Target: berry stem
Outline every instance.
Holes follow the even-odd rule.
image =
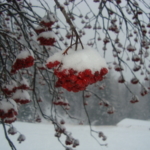
[[[62,7],[58,1],[59,0],[54,0],[58,8],[60,8],[60,9],[63,14],[65,18],[67,23],[68,23],[72,31],[72,34],[74,32],[76,36],[76,46],[75,50],[77,50],[77,47],[78,39],[82,47],[83,50],[84,48],[82,42],[73,24],[67,14],[64,8],[65,7]]]

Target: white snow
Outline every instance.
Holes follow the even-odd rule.
[[[50,22],[55,22],[56,20],[56,19],[55,15],[49,12],[49,13],[42,18],[41,21],[43,21],[47,23]]]
[[[12,98],[15,99],[26,100],[30,100],[30,96],[28,92],[25,90],[18,90],[13,94]]]
[[[37,26],[35,29],[37,30],[44,29],[42,26]]]
[[[21,85],[27,85],[25,86],[29,87],[29,84],[26,78],[22,77],[22,80],[20,82]]]
[[[107,140],[104,142],[99,137],[98,139],[98,134],[94,134],[97,139],[103,144],[103,143],[108,144],[108,146],[104,147],[106,146],[101,147],[90,135],[90,131],[89,126],[81,125],[65,125],[65,126],[67,130],[72,132],[72,137],[79,140],[80,145],[76,148],[74,149],[79,150],[100,150],[98,149],[107,150],[148,150],[150,146],[150,141],[149,143],[150,135],[150,123],[149,121],[145,121],[128,119],[124,119],[124,120],[117,124],[117,126],[97,126],[93,127],[94,130],[101,131],[107,136]],[[18,150],[51,150],[49,149],[58,150],[62,150],[64,149],[57,139],[54,135],[55,134],[53,125],[49,123],[47,124],[36,124],[28,123],[16,122],[13,124],[20,133],[25,135],[26,136],[26,140],[20,144],[17,141],[19,134],[13,135],[15,136],[9,135],[10,138],[14,143]],[[0,149],[5,150],[10,150],[10,148],[4,136],[3,128],[0,125],[0,141],[1,139]],[[63,144],[66,138],[64,135],[62,139]]]
[[[16,87],[18,86],[16,82],[13,80],[12,80],[8,83],[6,83],[2,84],[2,88],[6,89],[4,88],[6,88],[10,91],[11,91]]]
[[[23,50],[17,55],[16,59],[24,59],[30,56],[32,56],[34,59],[34,55],[32,51],[33,50],[25,49],[27,50]],[[15,62],[14,61],[14,63],[15,63]]]
[[[136,50],[135,46],[134,46],[130,44],[127,46],[127,50],[130,51],[135,51]]]
[[[138,121],[140,120],[125,118],[127,119],[124,119],[117,124],[117,126],[131,127],[137,127],[146,128],[150,128],[150,121],[146,121],[142,120]],[[138,99],[137,96],[136,98]]]
[[[84,71],[85,69],[89,69],[93,72],[101,70],[103,68],[107,68],[107,65],[104,58],[101,57],[100,53],[96,50],[88,46],[85,46],[84,44],[84,49],[82,49],[81,45],[78,45],[77,51],[76,49],[75,51],[75,46],[73,46],[66,52],[68,53],[64,55],[65,50],[56,53],[48,58],[46,63],[57,61],[62,62],[63,64],[61,68],[61,70],[67,69],[71,69],[72,68],[77,71],[80,72],[80,71]]]
[[[46,31],[41,33],[40,33],[38,37],[38,38],[42,37],[46,39],[55,38],[55,37],[52,31]]]
[[[132,57],[133,60],[138,59],[139,59],[139,56],[136,54],[135,53]]]
[[[15,101],[13,99],[9,98],[8,99],[4,99],[0,100],[0,110],[3,110],[5,113],[9,112],[7,111],[13,108],[16,112],[18,112],[17,105]]]

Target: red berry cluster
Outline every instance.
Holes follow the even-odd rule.
[[[67,136],[65,143],[67,145],[72,145],[74,140],[71,136]]]
[[[135,65],[133,69],[134,72],[136,72],[140,70],[141,68],[141,66],[139,65]]]
[[[40,24],[46,27],[51,28],[51,26],[56,22],[48,21],[50,22],[45,22],[44,20],[40,22]]]
[[[137,78],[132,78],[131,81],[132,84],[136,84],[140,82],[139,81]]]
[[[108,110],[107,113],[109,114],[113,114],[115,112],[112,110]]]
[[[27,58],[23,59],[16,59],[16,60],[12,67],[12,71],[16,71],[20,69],[27,68],[33,66],[34,62],[34,60],[33,56],[28,56]]]
[[[62,87],[68,90],[69,91],[77,92],[80,91],[85,90],[86,87],[90,84],[97,83],[95,82],[103,80],[103,76],[107,74],[108,72],[109,71],[105,68],[103,68],[99,71],[94,72],[96,73],[91,73],[93,72],[89,69],[87,69],[83,71],[78,73],[78,72],[73,69],[65,70],[60,71],[59,69],[55,69],[54,72],[54,74],[58,77],[58,81],[57,81],[55,86],[58,87]]]
[[[92,97],[90,96],[93,95],[89,92],[88,92],[83,96],[86,98]]]
[[[21,85],[17,87],[17,89],[28,90],[31,88],[25,84],[21,84]]]
[[[119,83],[124,83],[125,81],[124,77],[122,76],[120,76],[120,78],[118,80]]]
[[[139,102],[139,100],[137,98],[136,100],[132,99],[130,102],[133,104]]]
[[[23,140],[24,142],[26,138],[24,138],[26,137],[22,134],[21,133],[17,140],[20,144]]]
[[[36,28],[35,31],[38,35],[39,34],[43,32],[45,32],[45,28]]]
[[[30,100],[26,99],[15,99],[13,100],[17,103],[24,104],[26,104],[30,102]]]
[[[110,107],[107,112],[109,114],[113,114],[115,111],[114,107]]]
[[[60,125],[56,127],[55,130],[57,133],[61,134],[65,132],[66,130],[66,128],[62,125],[58,124]]]
[[[3,119],[5,123],[9,123],[9,124],[15,121],[16,119],[16,115],[18,114],[17,110],[16,110],[14,105],[16,104],[13,102],[14,101],[10,99],[10,102],[9,100],[5,100],[5,99],[1,101],[0,106],[0,119]],[[4,107],[7,106],[6,108]]]
[[[53,14],[49,14],[46,16],[44,16],[40,23],[41,26],[38,26],[35,30],[36,33],[40,35],[39,36],[37,39],[40,43],[40,45],[53,46],[56,41],[54,37],[50,37],[48,38],[47,36],[47,38],[43,36],[43,33],[49,31],[53,30],[52,29],[52,25],[56,22],[55,21]]]
[[[144,86],[141,91],[141,96],[146,96],[144,95],[148,94],[148,88],[147,90]]]
[[[10,109],[6,112],[2,109],[0,109],[0,118],[3,119],[8,118],[12,118],[18,114],[15,110],[15,109],[12,108]]]
[[[12,135],[16,134],[17,132],[17,131],[15,127],[11,126],[8,130],[8,133]]]
[[[114,69],[119,72],[125,70],[121,67],[123,66],[117,65],[116,65]]]
[[[99,132],[98,135],[101,139],[102,137],[102,139],[104,142],[107,138],[104,134],[103,132]]]
[[[53,61],[55,62],[50,62],[46,64],[47,68],[51,69],[58,66],[60,63],[59,61]]]
[[[39,123],[41,122],[41,118],[38,116],[37,116],[35,121]]]
[[[38,102],[43,102],[44,101],[43,98],[40,97],[37,101]]]
[[[42,45],[53,46],[56,41],[55,38],[49,38],[47,39],[43,37],[39,37],[37,40],[41,43],[39,44]]]
[[[17,119],[15,115],[14,117],[10,118],[5,118],[4,122],[10,124],[13,122],[15,122]]]
[[[10,95],[14,92],[16,91],[17,87],[14,87],[14,88],[10,90],[9,87],[8,89],[6,85],[5,87],[2,87],[1,91],[2,90],[4,94],[9,95]]]
[[[52,103],[55,105],[65,106],[69,106],[69,104],[67,100],[65,98],[65,100],[59,97]]]
[[[109,107],[110,105],[108,101],[104,100],[102,101],[99,102],[100,107],[102,105],[106,107]]]
[[[139,102],[139,100],[137,96],[133,96],[131,100],[129,101],[133,104]]]

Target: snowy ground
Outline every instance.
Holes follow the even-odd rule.
[[[144,121],[128,119],[126,119],[122,121],[116,126],[98,126],[93,128],[98,131],[103,131],[104,133],[108,138],[106,142],[101,141],[98,137],[97,139],[102,143],[106,143],[109,145],[106,147],[99,146],[97,142],[90,136],[89,127],[90,126],[83,126],[85,125],[78,126],[70,125],[66,125],[67,130],[72,132],[73,137],[79,139],[81,145],[77,147],[76,150],[99,150],[97,149],[104,150],[149,150],[150,148],[150,121]],[[65,149],[62,146],[54,136],[53,125],[49,124],[37,124],[25,123],[18,122],[14,123],[14,125],[17,129],[19,131],[25,135],[27,140],[19,144],[16,140],[19,134],[13,136],[11,135],[9,136],[14,143],[17,148],[17,150],[61,150]],[[0,150],[10,150],[10,148],[7,143],[6,139],[4,137],[3,129],[1,125],[0,128]],[[63,141],[65,140],[63,137]],[[97,135],[94,136],[97,137]]]

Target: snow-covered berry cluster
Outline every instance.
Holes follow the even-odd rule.
[[[16,91],[18,85],[17,84],[14,80],[12,80],[7,83],[2,84],[2,85],[1,89],[5,95],[10,95],[14,92]]]
[[[13,64],[12,68],[11,73],[16,73],[16,71],[21,69],[26,68],[33,66],[34,62],[34,56],[32,51],[30,50],[24,50],[20,52],[17,56]]]
[[[0,99],[0,119],[3,119],[5,123],[11,123],[15,121],[16,119],[16,117],[18,113],[17,105],[15,101],[13,99],[9,98],[7,99]]]
[[[35,32],[38,34],[38,38],[37,39],[40,43],[40,45],[53,46],[53,45],[56,41],[52,31],[52,26],[56,21],[56,19],[54,15],[55,14],[49,13],[41,19],[40,26],[39,26],[35,28]]]
[[[3,93],[9,97],[10,97],[17,103],[21,104],[25,104],[30,102],[30,96],[28,92],[26,91],[29,90],[29,84],[27,80],[28,79],[26,79],[22,77],[22,80],[19,82],[18,83],[13,80],[12,80],[7,83],[3,83],[2,85],[2,89]]]
[[[133,95],[131,100],[129,101],[134,104],[135,103],[139,102],[139,98],[135,95]]]
[[[15,127],[11,126],[8,130],[8,133],[12,135],[16,134],[17,133],[17,129]]]
[[[54,100],[53,104],[56,105],[65,106],[69,106],[69,103],[67,99],[66,98],[56,97],[58,98]]]
[[[75,50],[75,46],[72,46],[72,48],[70,48],[69,47],[68,52],[64,51],[62,52],[58,52],[48,58],[46,64],[47,68],[51,69],[54,68],[54,73],[58,78],[58,79],[55,86],[58,87],[62,87],[68,90],[69,91],[77,92],[80,91],[85,90],[88,85],[91,84],[95,83],[98,81],[104,80],[103,79],[103,78],[108,72],[107,66],[105,60],[100,56],[99,52],[92,48],[85,46],[84,50],[79,44],[77,50]]]

